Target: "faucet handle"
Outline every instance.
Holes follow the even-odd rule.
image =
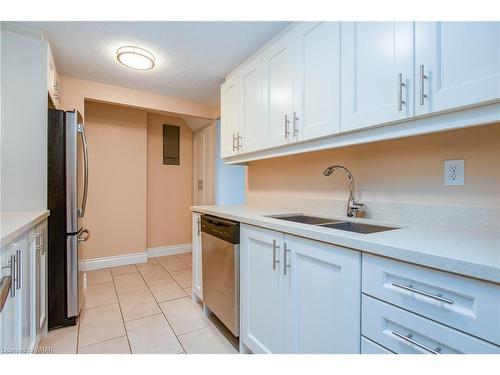
[[[364,217],[366,213],[366,206],[364,203],[358,202],[357,202],[353,200],[350,206],[350,211],[352,215],[352,217]]]

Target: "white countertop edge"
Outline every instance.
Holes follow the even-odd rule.
[[[349,237],[349,231],[344,235],[333,232],[325,233],[318,231],[319,227],[305,224],[286,222],[279,222],[275,219],[263,217],[255,214],[246,215],[237,215],[218,210],[213,208],[201,206],[192,206],[192,211],[205,214],[209,214],[251,225],[299,236],[331,244],[345,247],[410,263],[481,280],[500,284],[500,267],[496,267],[491,265],[472,262],[458,258],[454,258],[396,247],[388,246],[372,242],[367,238],[362,240],[358,238]],[[276,211],[272,209],[268,210],[262,209],[261,211],[269,211],[269,215]],[[278,210],[282,213],[287,210]],[[327,228],[321,228],[324,230],[330,230]],[[379,221],[378,224],[383,225]]]
[[[1,233],[0,246],[4,246],[15,240],[20,235],[38,224],[50,216],[50,210],[40,210],[38,211],[3,211],[0,213],[2,222],[1,225]],[[4,231],[4,227],[8,227],[5,233]],[[11,221],[8,223],[5,221]]]

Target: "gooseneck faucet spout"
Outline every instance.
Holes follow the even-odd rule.
[[[342,166],[338,165],[334,165],[327,168],[323,171],[323,175],[330,176],[333,172],[338,171],[344,172],[347,176],[349,181],[349,198],[347,206],[347,217],[356,217],[358,212],[362,212],[365,207],[364,203],[357,202],[354,198],[354,179],[352,173],[346,168]]]

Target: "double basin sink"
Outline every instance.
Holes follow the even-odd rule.
[[[352,232],[366,234],[398,229],[397,227],[391,227],[368,224],[363,223],[323,218],[298,214],[292,215],[272,215],[266,216],[271,218],[305,224],[314,225],[324,227]]]

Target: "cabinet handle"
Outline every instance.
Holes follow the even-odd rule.
[[[237,149],[237,147],[235,143],[237,139],[234,133],[233,132],[232,138],[233,136],[232,141],[232,151],[236,151]]]
[[[16,289],[21,289],[21,250],[17,250],[16,253],[16,264],[17,268],[16,275]]]
[[[285,122],[284,120],[285,130],[285,139],[288,139],[289,135],[290,135],[289,126],[290,121],[289,120],[287,114],[284,115]]]
[[[287,276],[287,268],[291,267],[290,266],[290,264],[288,264],[287,259],[288,259],[287,254],[291,251],[287,248],[287,244],[285,241],[284,246],[283,252],[284,254],[283,273],[283,275]]]
[[[279,260],[277,258],[277,249],[281,248],[280,247],[277,243],[276,240],[273,240],[273,270],[276,270],[276,266],[279,262]]]
[[[293,136],[296,137],[299,131],[298,126],[298,121],[299,119],[295,111],[293,113]]]
[[[237,147],[239,151],[242,147],[242,135],[241,137],[238,131],[237,136]]]
[[[402,111],[403,104],[406,104],[402,97],[403,95],[403,88],[405,85],[404,81],[403,83],[402,73],[399,73],[398,76],[398,111]]]
[[[14,283],[17,278],[16,271],[16,257],[15,255],[11,255],[10,258],[10,260],[11,276]],[[15,285],[12,285],[11,289],[11,293],[10,295],[11,297],[15,297],[16,293],[15,290]]]
[[[433,294],[420,289],[415,288],[410,284],[411,285],[407,285],[397,282],[392,282],[393,286],[419,294],[445,303],[452,304],[454,303],[453,300],[448,299],[443,297],[439,295]]]
[[[201,222],[200,218],[197,218],[197,235],[199,236],[201,232]]]
[[[425,75],[424,68],[424,64],[420,65],[420,105],[424,105],[424,101],[427,96],[425,93],[425,89],[424,85],[425,81],[428,77],[429,76]]]
[[[419,342],[413,339],[413,335],[414,334],[410,333],[406,335],[400,333],[396,331],[391,331],[392,334],[401,339],[418,347],[430,353],[435,354],[441,354],[441,347],[437,347],[434,349],[431,348],[426,345]]]
[[[2,311],[4,306],[10,290],[11,290],[12,278],[11,276],[6,276],[1,278],[0,283],[0,312]]]

